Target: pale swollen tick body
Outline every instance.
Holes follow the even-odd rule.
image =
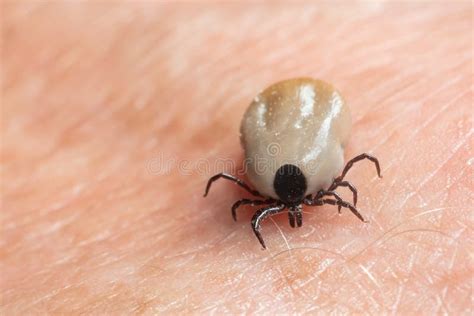
[[[267,217],[288,209],[289,224],[293,227],[302,227],[302,205],[314,206],[326,204],[337,205],[340,213],[341,207],[347,208],[362,221],[366,222],[356,208],[357,200],[357,189],[343,178],[355,162],[366,159],[374,163],[380,178],[380,165],[376,158],[364,153],[353,158],[344,166],[344,148],[350,133],[351,118],[349,110],[339,92],[326,82],[309,78],[297,78],[283,81],[272,85],[259,94],[253,101],[245,113],[241,123],[241,143],[245,152],[245,162],[247,177],[255,189],[253,189],[242,180],[226,173],[217,174],[210,178],[207,184],[204,196],[207,196],[212,183],[218,179],[223,178],[235,182],[258,199],[242,199],[235,202],[232,207],[232,216],[236,221],[236,209],[242,205],[265,205],[254,214],[251,223],[253,231],[263,247],[266,247],[260,232],[260,223]],[[339,187],[347,187],[353,193],[353,204],[345,201],[334,191]]]

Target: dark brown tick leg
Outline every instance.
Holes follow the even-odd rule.
[[[206,197],[213,182],[221,178],[223,178],[231,181],[235,183],[246,190],[254,196],[263,197],[260,193],[256,190],[251,189],[245,182],[238,178],[233,176],[226,173],[220,173],[211,177],[208,181],[204,195],[204,197]]]
[[[338,201],[344,202],[344,201],[336,192],[332,191],[327,191],[323,190],[319,192],[318,197],[319,199],[325,196],[331,196],[335,198]],[[341,211],[342,205],[338,204],[338,212],[340,215]]]
[[[288,211],[289,223],[292,228],[295,228],[295,217],[293,211],[291,209]]]
[[[363,218],[363,217],[358,211],[355,207],[347,202],[340,200],[324,199],[316,201],[322,204],[328,204],[341,206],[350,209],[353,213],[355,215],[362,221],[365,223],[369,222],[367,221]]]
[[[276,214],[280,212],[286,208],[286,206],[282,204],[281,205],[277,205],[269,206],[259,209],[254,215],[251,222],[252,228],[256,236],[264,249],[266,249],[266,247],[263,239],[260,232],[260,224],[262,220],[271,215]]]
[[[253,206],[274,203],[275,201],[274,199],[260,200],[241,199],[241,200],[236,201],[233,205],[231,210],[232,212],[232,216],[235,222],[236,220],[237,222],[236,213],[237,209],[242,205],[249,205]]]
[[[365,153],[364,153],[355,157],[348,161],[342,172],[340,176],[335,179],[333,184],[331,187],[337,182],[341,182],[349,170],[352,168],[353,164],[357,162],[362,160],[367,159],[373,162],[375,165],[377,172],[378,175],[381,179],[381,174],[379,162],[377,158]]]
[[[300,207],[298,207],[296,212],[295,213],[297,226],[300,227],[302,226],[302,219],[303,221],[302,214],[302,208]]]
[[[358,198],[358,194],[357,190],[350,182],[346,181],[343,181],[339,182],[333,182],[333,183],[328,190],[329,191],[333,191],[339,187],[348,187],[351,191],[353,195],[353,205],[356,206],[357,204]]]

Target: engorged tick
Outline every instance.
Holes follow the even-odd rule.
[[[356,208],[357,200],[357,189],[349,182],[343,179],[355,162],[366,159],[374,163],[379,177],[381,177],[379,162],[375,157],[365,153],[352,158],[344,167],[344,148],[350,133],[351,118],[349,110],[339,92],[326,82],[309,78],[297,78],[276,83],[267,88],[254,99],[245,113],[241,123],[241,142],[244,149],[247,176],[256,191],[240,179],[226,173],[219,173],[210,178],[207,184],[204,196],[207,196],[212,183],[221,178],[233,181],[259,199],[240,199],[232,205],[232,216],[236,221],[236,209],[242,205],[265,205],[254,214],[251,223],[253,231],[263,247],[266,247],[260,232],[260,223],[264,218],[288,209],[289,224],[293,227],[302,227],[302,205],[314,206],[328,204],[337,205],[339,213],[342,207],[347,208],[362,221],[366,222]],[[339,187],[348,187],[353,195],[353,204],[343,200],[335,191]],[[337,176],[342,168],[342,173]]]

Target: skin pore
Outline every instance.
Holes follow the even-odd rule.
[[[473,195],[472,172],[472,7],[470,3],[370,3],[308,6],[304,4],[156,4],[146,1],[137,3],[2,3],[2,54],[1,237],[0,242],[1,314],[87,313],[100,314],[123,313],[252,313],[330,312],[422,314],[447,313],[455,315],[472,312],[472,215]],[[353,116],[352,133],[345,152],[346,161],[359,153],[370,152],[379,158],[384,179],[378,179],[371,163],[359,163],[346,176],[359,190],[358,210],[371,222],[365,225],[345,208],[339,216],[335,206],[304,207],[302,228],[290,228],[286,213],[264,221],[261,231],[268,249],[263,252],[249,225],[254,208],[240,209],[235,223],[229,210],[233,202],[248,195],[232,183],[217,182],[207,198],[202,197],[207,179],[230,162],[239,168],[243,157],[238,134],[240,119],[255,94],[275,81],[298,76],[309,76],[331,82],[344,96]],[[348,189],[338,188],[341,195],[350,201]]]

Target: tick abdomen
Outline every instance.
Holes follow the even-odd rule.
[[[349,136],[351,120],[349,111],[340,93],[329,84],[325,82],[308,78],[299,78],[284,81],[274,84],[263,91],[253,100],[245,114],[241,126],[241,141],[244,148],[247,161],[247,175],[252,184],[261,192],[271,197],[278,198],[273,185],[277,170],[284,165],[289,164],[297,166],[303,173],[307,181],[306,194],[315,192],[329,184],[342,168],[343,164],[343,147]]]

